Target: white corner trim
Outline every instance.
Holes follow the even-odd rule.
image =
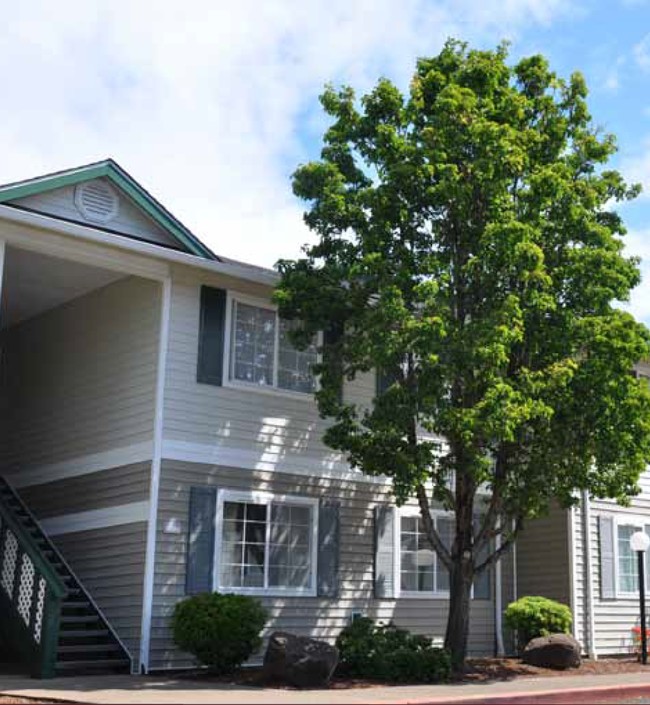
[[[373,477],[354,470],[346,463],[334,460],[324,460],[320,462],[301,457],[292,458],[283,453],[274,453],[266,452],[262,454],[245,449],[167,439],[163,441],[162,457],[166,460],[197,463],[252,470],[276,472],[322,478],[382,485],[389,483],[390,479],[386,477]]]
[[[13,486],[18,488],[47,483],[141,462],[149,461],[152,457],[153,445],[152,440],[91,454],[76,457],[63,461],[15,470],[6,473],[7,477]]]
[[[43,519],[39,522],[48,536],[54,536],[63,534],[104,528],[126,524],[147,521],[149,509],[149,501],[145,500],[138,502],[52,517]]]
[[[587,491],[582,491],[582,498],[583,540],[584,560],[586,573],[585,578],[585,593],[587,613],[587,622],[586,627],[588,646],[588,656],[596,661],[598,657],[595,641],[595,624],[594,603],[593,580],[593,562],[591,528],[591,508],[590,499]]]
[[[495,631],[495,636],[497,656],[502,658],[505,654],[505,649],[503,635],[503,592],[502,565],[501,556],[495,563],[495,590],[494,609]],[[500,550],[502,542],[502,535],[500,530],[495,536],[495,550]],[[500,518],[498,528],[500,529]]]
[[[156,534],[163,442],[164,398],[165,382],[167,367],[167,353],[169,341],[172,289],[171,277],[162,282],[162,291],[156,381],[154,425],[153,432],[153,454],[151,470],[149,498],[150,502],[148,520],[143,595],[143,602],[140,645],[140,668],[147,674],[149,666],[150,639],[154,589]]]
[[[568,529],[567,533],[569,565],[570,597],[570,608],[573,616],[572,627],[572,634],[575,639],[579,641],[578,637],[577,600],[577,566],[575,525],[576,517],[575,506],[571,506],[567,511],[568,517]]]

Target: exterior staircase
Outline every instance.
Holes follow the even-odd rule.
[[[69,675],[131,672],[132,659],[129,653],[60,553],[44,533],[38,522],[6,480],[0,476],[0,628],[2,639],[28,665],[33,676],[41,678]]]

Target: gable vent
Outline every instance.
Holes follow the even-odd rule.
[[[106,224],[117,216],[119,208],[119,198],[116,192],[109,184],[104,181],[98,180],[93,180],[76,185],[74,198],[76,207],[85,219],[92,222]]]

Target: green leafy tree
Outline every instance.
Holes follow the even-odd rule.
[[[417,497],[428,540],[450,573],[450,604],[445,642],[458,669],[466,654],[472,580],[508,550],[525,520],[542,514],[554,498],[568,506],[578,490],[623,501],[637,491],[637,480],[650,459],[650,402],[648,390],[630,372],[649,349],[649,331],[617,306],[641,280],[637,261],[623,254],[624,224],[612,205],[635,197],[640,189],[604,166],[616,149],[614,138],[595,128],[586,104],[587,88],[580,73],[562,81],[539,55],[509,65],[506,45],[491,51],[476,51],[450,40],[438,56],[418,60],[408,96],[384,78],[359,101],[351,88],[327,88],[320,101],[333,122],[326,132],[320,160],[299,167],[293,177],[294,193],[309,203],[305,221],[318,238],[299,260],[278,262],[282,279],[275,294],[282,316],[302,321],[293,341],[302,346],[319,330],[325,330],[320,388],[316,395],[321,414],[331,419],[324,441],[346,453],[350,463],[368,475],[389,475],[398,504]],[[375,369],[390,381],[368,410],[347,402],[339,393],[341,380]],[[433,504],[455,512],[455,531],[448,549],[429,518]]]

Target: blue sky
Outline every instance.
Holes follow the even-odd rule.
[[[511,40],[513,58],[541,51],[562,76],[578,69],[585,74],[591,91],[590,106],[596,122],[619,137],[620,152],[615,163],[630,180],[644,182],[647,193],[623,211],[630,229],[629,251],[644,258],[644,283],[634,293],[631,306],[636,315],[650,323],[650,0],[282,0],[225,2],[212,0],[167,1],[132,3],[125,0],[24,0],[13,5],[0,27],[0,62],[4,67],[2,128],[0,132],[0,183],[113,156],[218,253],[264,265],[298,254],[300,245],[310,238],[301,221],[302,206],[290,194],[289,176],[297,164],[317,156],[324,123],[317,97],[326,81],[351,84],[363,92],[382,74],[406,88],[416,57],[437,52],[450,35],[477,47],[493,47],[504,38]]]

